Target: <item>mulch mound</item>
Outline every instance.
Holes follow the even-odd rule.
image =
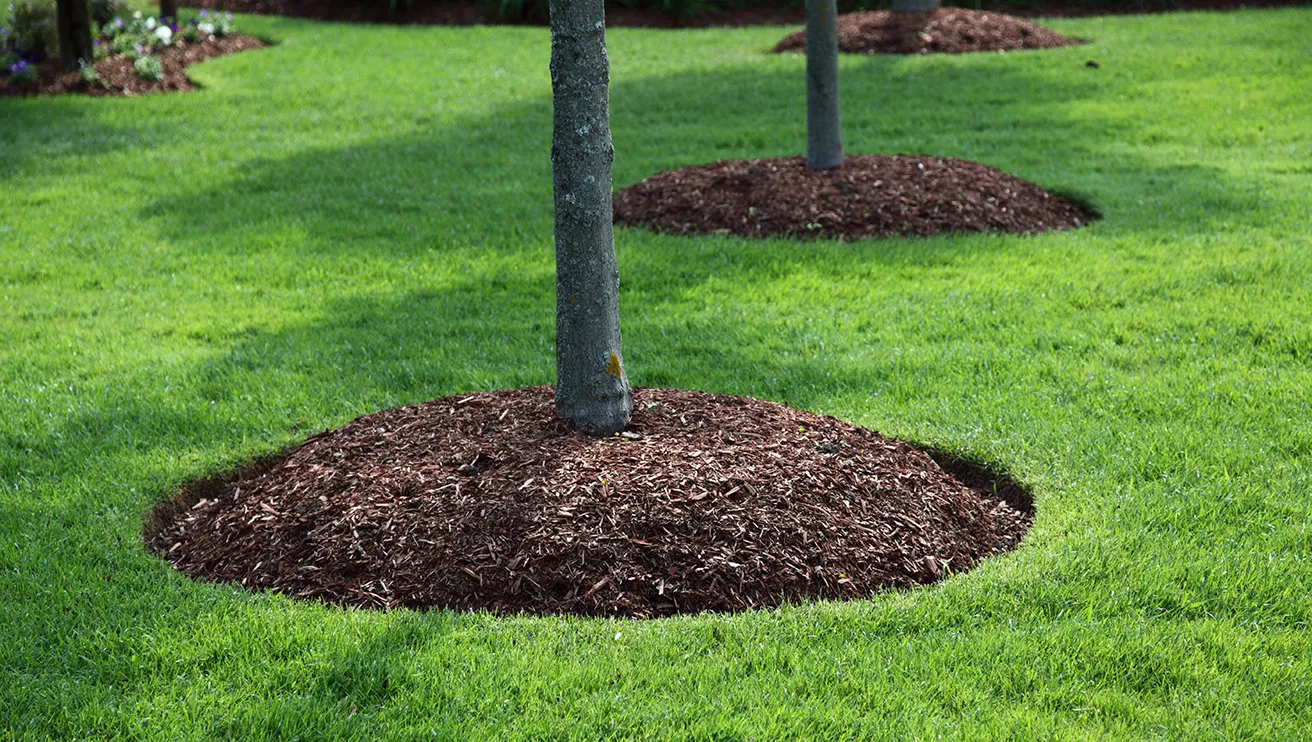
[[[1031,21],[1002,13],[955,8],[942,8],[926,12],[867,11],[838,15],[837,30],[839,52],[853,54],[914,54],[1006,51],[1063,47],[1083,43],[1064,36]],[[805,31],[799,30],[787,36],[772,49],[774,53],[805,51]]]
[[[1096,215],[1031,183],[978,163],[952,158],[900,156],[849,155],[840,167],[824,171],[807,169],[804,157],[727,161],[663,172],[614,194],[614,223],[673,233],[732,234],[747,237],[775,236],[852,239],[968,232],[1004,232],[1028,234],[1086,226]]]
[[[113,55],[95,62],[95,69],[101,80],[89,84],[82,80],[78,72],[68,72],[61,69],[57,61],[40,64],[38,81],[22,85],[13,85],[0,79],[0,96],[54,95],[59,94],[83,94],[95,96],[128,96],[156,92],[192,90],[196,87],[185,74],[185,67],[210,59],[250,49],[266,47],[265,43],[254,37],[234,34],[220,39],[211,38],[200,43],[165,48],[159,55],[164,75],[158,82],[139,77],[131,61],[120,55]]]
[[[1031,517],[989,492],[998,483],[968,486],[912,446],[836,420],[753,399],[665,389],[636,389],[633,420],[623,435],[592,439],[555,418],[550,386],[479,393],[371,414],[313,437],[284,456],[226,478],[193,484],[155,512],[145,534],[148,546],[187,575],[352,606],[475,609],[506,613],[603,615],[642,617],[766,607],[789,601],[862,598],[883,589],[930,583],[1017,546]]]

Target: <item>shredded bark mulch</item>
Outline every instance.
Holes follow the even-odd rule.
[[[156,510],[144,534],[149,547],[187,575],[358,607],[485,609],[500,613],[566,614],[647,617],[707,611],[737,611],[812,599],[857,599],[888,588],[928,584],[1018,546],[1031,517],[1004,499],[1007,483],[987,477],[965,485],[918,448],[836,420],[748,398],[664,389],[636,389],[633,420],[624,434],[604,439],[588,437],[555,417],[550,386],[472,394],[371,414],[312,438],[282,457],[223,478],[193,484]]]
[[[334,21],[427,25],[457,25],[494,24],[498,22],[487,0],[415,0],[407,12],[392,12],[389,3],[366,0],[183,0],[180,6],[245,13],[277,15]],[[679,17],[665,12],[628,8],[610,4],[606,11],[607,27],[688,28],[799,24],[804,21],[804,10],[799,7],[764,7],[718,10],[688,17]],[[1043,7],[1023,6],[999,6],[996,11],[1024,17],[1070,17],[1154,13],[1194,10],[1231,10],[1305,5],[1308,0],[1171,0],[1168,8],[1164,0],[1159,5],[1122,3],[1102,6],[1045,2]],[[518,23],[529,25],[547,25],[547,18],[545,14]]]
[[[783,236],[804,238],[845,239],[922,236],[967,232],[1005,232],[1027,234],[1085,226],[1098,216],[1036,185],[981,164],[953,158],[902,156],[848,155],[841,166],[823,172],[806,168],[804,157],[727,161],[663,172],[614,194],[614,223],[672,233],[731,234],[747,237]]]
[[[131,61],[120,55],[113,55],[95,62],[95,68],[100,80],[92,83],[83,82],[78,72],[68,72],[61,69],[57,61],[40,64],[38,81],[17,86],[0,79],[0,96],[13,96],[79,94],[98,96],[129,96],[148,93],[192,90],[196,88],[184,72],[186,67],[209,59],[265,46],[265,42],[253,37],[235,34],[220,38],[211,38],[199,43],[168,47],[161,51],[159,55],[164,75],[160,81],[147,80],[138,75]]]
[[[942,8],[928,12],[865,11],[839,15],[836,20],[839,52],[853,54],[918,54],[1024,50],[1062,47],[1083,43],[1064,36],[1031,21],[997,12],[952,8]],[[805,31],[799,30],[785,37],[772,49],[776,53],[805,51]]]

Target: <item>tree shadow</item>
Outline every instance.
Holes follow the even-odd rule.
[[[507,253],[548,248],[551,240],[550,100],[542,97],[507,106],[490,115],[465,119],[442,129],[258,161],[235,179],[219,183],[200,181],[154,201],[143,211],[185,248],[232,253],[276,249],[288,232],[296,233],[298,251],[325,254],[405,255],[470,247]],[[1211,166],[1148,161],[1120,146],[1135,137],[1134,123],[1075,109],[1080,102],[1104,92],[1105,84],[1092,76],[1076,84],[1039,64],[990,61],[983,65],[876,58],[851,61],[842,67],[844,134],[849,153],[920,154],[959,157],[991,165],[1092,206],[1106,218],[1099,230],[1190,233],[1250,219],[1255,197],[1229,174]],[[712,161],[797,154],[804,146],[804,78],[797,60],[767,59],[759,65],[650,78],[614,79],[612,91],[612,126],[616,148],[615,185],[622,188],[658,171]],[[1059,65],[1081,64],[1075,53],[1040,52]],[[1174,208],[1157,207],[1168,199]]]
[[[78,159],[123,149],[139,148],[150,140],[150,122],[144,122],[140,127],[126,128],[108,120],[96,106],[104,102],[83,97],[0,99],[0,181],[37,170],[46,175],[59,175],[76,169],[75,163]]]

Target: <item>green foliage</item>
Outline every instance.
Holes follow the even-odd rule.
[[[9,40],[13,48],[37,62],[58,58],[57,15],[55,0],[11,0],[8,18]]]
[[[101,26],[112,21],[115,17],[128,16],[132,10],[121,0],[90,0],[91,21],[97,26]]]
[[[95,69],[94,65],[83,62],[79,64],[79,76],[82,81],[87,84],[93,84],[101,79]]]
[[[163,77],[163,70],[161,62],[157,56],[151,55],[143,55],[136,58],[134,62],[134,67],[138,76],[151,81],[160,81]]]

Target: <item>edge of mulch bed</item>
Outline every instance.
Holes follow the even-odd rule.
[[[959,159],[911,156],[849,155],[841,166],[826,171],[808,170],[802,157],[725,161],[662,172],[616,192],[613,199],[615,224],[666,233],[851,240],[893,237],[923,237],[955,233],[990,232],[1028,234],[1083,227],[1100,217],[1093,209],[984,164]]]
[[[447,397],[423,404],[373,413],[233,472],[187,484],[151,511],[142,530],[146,547],[192,577],[350,607],[485,610],[500,614],[575,615],[650,618],[668,615],[751,610],[823,599],[861,599],[883,590],[928,584],[975,567],[981,559],[1015,549],[1032,520],[1032,499],[1015,480],[952,455],[926,451],[841,421],[748,398],[664,389],[635,389],[635,417],[623,436],[591,439],[555,418],[550,386]]]
[[[339,2],[332,0],[184,0],[180,5],[185,7],[341,22],[379,23],[393,25],[495,25],[499,23],[482,0],[461,0],[437,2],[416,0],[410,12],[400,15],[389,14],[387,3]],[[665,13],[618,7],[607,8],[607,27],[676,28],[723,28],[768,25],[794,25],[804,22],[804,10],[795,8],[752,8],[740,10],[723,10],[692,17],[682,18]],[[1154,14],[1197,10],[1218,11],[1303,6],[1307,0],[1176,0],[1170,8],[1110,6],[1101,7],[1080,5],[1047,7],[1001,6],[989,11],[1024,17],[1084,17],[1089,16]],[[546,26],[546,17],[534,20],[518,21],[507,25]]]
[[[42,63],[39,67],[37,81],[21,85],[0,81],[0,97],[11,96],[16,97],[75,94],[95,96],[128,96],[162,92],[187,91],[197,89],[197,85],[190,80],[185,71],[188,66],[211,59],[249,50],[268,47],[270,43],[255,37],[241,34],[233,34],[220,38],[211,38],[199,43],[167,47],[159,55],[164,74],[162,80],[154,81],[140,77],[131,62],[121,55],[113,55],[96,61],[94,66],[100,80],[90,83],[82,80],[79,72],[62,71],[57,61]]]
[[[1085,43],[1065,36],[1028,20],[1003,13],[950,7],[944,7],[933,11],[922,12],[861,11],[839,15],[837,19],[838,48],[841,53],[870,55],[879,54],[909,54],[997,52],[1058,48]],[[798,30],[784,37],[771,51],[775,53],[805,52],[805,30]]]

